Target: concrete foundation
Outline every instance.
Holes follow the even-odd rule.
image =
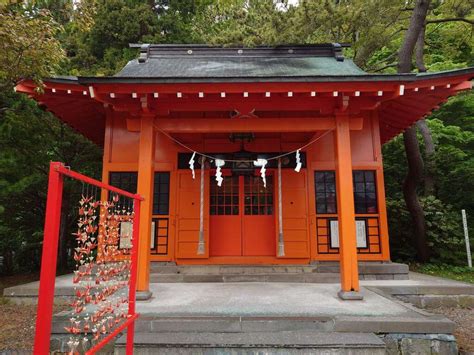
[[[154,262],[151,266],[151,273],[150,278],[151,282],[165,283],[186,282],[280,282],[303,283],[337,283],[340,279],[338,262],[315,262],[310,265],[173,265],[169,263],[162,263]],[[408,280],[408,265],[389,262],[359,262],[359,279],[364,280]]]
[[[137,312],[141,314],[136,323],[136,353],[141,354],[161,353],[200,354],[256,354],[260,353],[289,354],[382,354],[386,351],[390,354],[456,354],[456,344],[453,335],[454,323],[442,316],[429,313],[401,300],[414,302],[415,297],[434,298],[450,297],[459,301],[465,296],[474,296],[474,285],[416,274],[411,274],[411,280],[361,280],[361,292],[364,298],[354,302],[341,300],[337,295],[340,283],[252,282],[186,283],[154,283],[150,285],[151,298],[137,303]],[[69,325],[70,313],[65,312],[55,316],[53,325],[52,350],[67,350],[66,343],[69,337],[63,328]],[[33,300],[37,293],[38,283],[30,283],[5,290],[5,294],[12,300]],[[64,301],[72,293],[73,287],[70,276],[66,275],[56,278],[56,295]],[[117,342],[115,350],[111,346],[107,352],[123,353],[123,335]],[[356,332],[361,338],[352,337]]]

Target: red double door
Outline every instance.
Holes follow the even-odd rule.
[[[266,177],[267,182],[265,188],[260,176],[246,175],[242,176],[226,176],[220,188],[211,177],[210,188],[210,227],[209,236],[210,256],[218,257],[255,256],[276,256],[276,247],[274,195],[274,184],[272,175]]]

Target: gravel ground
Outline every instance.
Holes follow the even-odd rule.
[[[33,344],[36,314],[36,306],[30,305],[23,305],[19,306],[11,303],[0,304],[0,313],[1,317],[0,328],[0,351],[11,350],[24,350],[31,351]]]
[[[462,352],[474,352],[474,308],[462,308],[458,307],[454,308],[450,307],[439,307],[441,308],[431,309],[428,311],[434,313],[442,314],[457,324],[455,334],[458,344],[459,350]]]

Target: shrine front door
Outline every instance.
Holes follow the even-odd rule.
[[[215,181],[211,178],[210,187],[210,232],[209,236],[210,242],[210,256],[275,256],[276,250],[276,242],[274,210],[274,183],[272,174],[268,174],[266,178],[266,189],[260,176],[249,175],[233,176],[225,176],[221,187],[218,187]]]

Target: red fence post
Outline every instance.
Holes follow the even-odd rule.
[[[34,345],[34,354],[42,355],[49,353],[51,332],[55,282],[59,233],[63,186],[63,177],[58,171],[62,164],[58,162],[51,162],[50,164],[45,223],[44,231],[39,290],[35,340]]]
[[[131,253],[131,270],[129,290],[129,305],[128,312],[129,316],[133,316],[135,314],[136,292],[136,287],[138,268],[139,227],[140,221],[140,208],[141,204],[139,199],[134,199],[134,210],[133,231],[132,238],[133,241]],[[133,354],[134,340],[134,321],[128,326],[127,333],[126,354],[128,355]]]

